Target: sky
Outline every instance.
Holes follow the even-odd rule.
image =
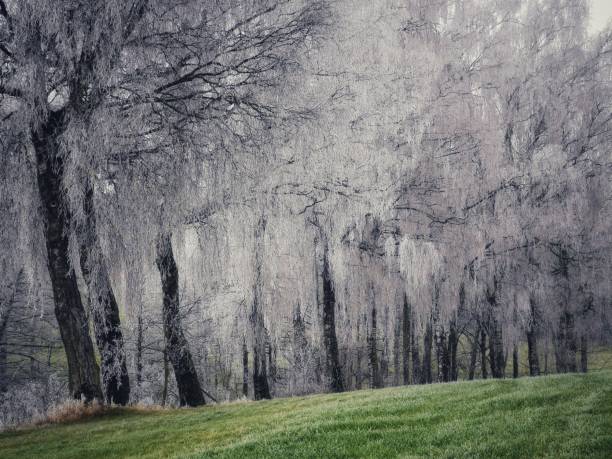
[[[591,8],[590,33],[596,33],[602,30],[612,18],[612,0],[591,0]]]

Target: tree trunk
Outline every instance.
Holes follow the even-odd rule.
[[[533,326],[530,326],[527,333],[528,355],[528,360],[529,366],[530,376],[539,376],[540,372],[539,363],[539,358],[537,344],[537,337],[536,332]]]
[[[420,365],[419,347],[418,338],[415,332],[415,328],[414,319],[411,322],[411,340],[410,344],[412,359],[412,380],[413,384],[419,384],[423,383],[422,378],[422,373]]]
[[[6,347],[6,332],[8,328],[9,319],[12,312],[15,307],[18,288],[24,271],[20,268],[15,280],[10,297],[4,301],[4,305],[0,299],[0,393],[6,392],[8,388],[7,374],[8,354]]]
[[[403,378],[403,384],[407,386],[410,382],[409,364],[411,348],[410,347],[412,337],[411,334],[410,307],[406,294],[404,294],[404,298],[402,312],[402,356]]]
[[[362,335],[361,331],[363,328],[362,323],[366,323],[365,314],[363,320],[363,322],[361,316],[359,319],[357,325],[357,335],[356,337],[357,341],[356,358],[355,367],[356,365],[355,374],[355,389],[359,391],[362,387],[363,378],[362,365],[363,356]],[[367,342],[367,336],[366,339]]]
[[[248,389],[249,371],[248,360],[248,349],[246,341],[246,338],[243,338],[242,358],[243,370],[243,375],[242,392],[244,397],[248,399]]]
[[[421,366],[422,376],[422,381],[427,384],[432,383],[432,371],[431,367],[432,361],[432,348],[433,334],[432,325],[431,321],[427,324],[424,339],[423,362]]]
[[[95,336],[101,360],[102,380],[107,402],[121,405],[125,405],[129,402],[130,386],[126,362],[118,305],[111,285],[107,267],[102,254],[96,230],[96,219],[94,205],[94,193],[93,186],[87,181],[83,205],[85,220],[80,232],[80,260],[81,270],[89,292],[90,311],[92,311]]]
[[[338,347],[335,323],[335,293],[331,276],[329,263],[328,244],[326,239],[322,237],[318,245],[321,245],[321,253],[318,258],[317,291],[317,298],[322,307],[323,337],[325,351],[326,365],[326,372],[329,379],[329,387],[332,392],[342,392],[345,390],[338,353]]]
[[[581,336],[580,349],[580,369],[582,373],[587,373],[588,369],[588,337],[585,333]]]
[[[458,377],[458,370],[457,353],[459,340],[459,336],[457,332],[456,326],[454,321],[452,321],[450,327],[450,331],[448,341],[449,352],[448,352],[450,360],[449,377],[449,381],[457,381]]]
[[[477,328],[473,338],[471,350],[470,354],[470,358],[468,372],[468,380],[474,380],[475,375],[475,371],[478,353],[478,346],[480,335],[480,326],[479,324]]]
[[[566,344],[565,344],[567,359],[566,357],[567,368],[569,372],[577,372],[577,341],[575,329],[575,322],[574,315],[568,312],[566,315]]]
[[[166,405],[167,399],[169,380],[169,366],[167,349],[164,346],[163,355],[163,372],[164,379],[163,377],[162,396],[161,405],[162,407]]]
[[[276,348],[272,342],[269,333],[266,333],[266,348],[268,368],[268,384],[272,393],[272,391],[277,377],[276,357],[277,353]]]
[[[393,382],[394,386],[399,386],[402,379],[402,375],[406,373],[403,370],[403,359],[410,359],[409,354],[405,354],[403,350],[402,330],[404,321],[402,318],[402,313],[401,308],[404,306],[400,306],[396,312],[397,319],[394,324],[394,347],[393,351],[394,357],[394,375]]]
[[[179,293],[179,280],[178,271],[172,250],[171,235],[167,233],[163,233],[158,236],[156,263],[160,273],[163,295],[163,321],[166,346],[169,360],[173,367],[179,395],[179,402],[181,406],[197,406],[205,404],[204,396],[182,326],[180,314]]]
[[[536,302],[534,298],[530,296],[530,322],[527,330],[528,360],[530,376],[538,376],[540,373],[537,340],[537,335],[539,328],[538,324],[539,322],[539,315]]]
[[[487,347],[486,344],[486,340],[487,336],[485,328],[480,324],[480,347],[481,363],[481,367],[482,379],[487,379],[488,376],[487,371],[487,364],[488,366],[486,352]]]
[[[143,347],[144,333],[143,326],[142,311],[140,311],[137,320],[137,325],[136,360],[136,378],[137,386],[140,387],[142,383],[143,361]]]
[[[306,380],[305,376],[307,371],[307,360],[304,358],[309,351],[306,335],[306,328],[305,323],[302,317],[299,302],[294,313],[293,324],[293,372],[295,384],[296,387],[300,386],[299,393],[303,393],[306,388]]]
[[[370,388],[378,388],[382,387],[382,380],[380,372],[378,360],[377,339],[377,326],[376,309],[374,305],[372,309],[372,317],[371,332],[368,341],[368,349],[370,368]]]
[[[59,152],[59,137],[64,126],[64,111],[49,112],[47,121],[38,129],[32,130],[32,140],[36,156],[38,189],[43,210],[44,226],[44,233],[47,251],[47,259],[55,306],[55,312],[67,359],[69,378],[69,391],[74,398],[90,401],[94,399],[104,400],[100,386],[100,371],[95,356],[93,344],[89,332],[88,321],[78,288],[75,274],[70,263],[68,247],[71,215],[63,191],[64,160]]]
[[[260,346],[255,345],[253,348],[253,376],[254,400],[271,399],[271,397],[267,377],[267,368],[265,351],[262,353]]]
[[[490,353],[491,374],[493,378],[503,378],[505,375],[505,362],[503,344],[502,328],[501,325],[497,319],[492,319],[492,332],[489,337],[490,345],[489,344]]]
[[[576,354],[577,356],[577,346],[574,323],[574,317],[572,313],[566,311],[561,314],[559,321],[559,328],[555,342],[555,351],[557,370],[558,373],[577,372]]]
[[[268,381],[268,377],[266,356],[266,332],[264,318],[262,309],[263,293],[263,240],[266,224],[266,219],[261,217],[255,231],[255,277],[253,287],[253,300],[250,318],[253,335],[253,382],[254,396],[255,400],[267,399],[271,399],[270,389]]]
[[[519,376],[519,361],[518,348],[516,344],[513,347],[513,378],[518,378]]]
[[[440,325],[436,325],[435,339],[437,376],[437,382],[448,382],[449,378],[449,364],[450,364],[448,352],[447,338],[446,333]]]

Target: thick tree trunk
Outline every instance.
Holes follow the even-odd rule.
[[[487,379],[488,376],[487,371],[487,365],[488,365],[486,352],[487,348],[486,343],[487,334],[485,328],[480,324],[480,347],[481,363],[481,367],[482,379]]]
[[[263,295],[263,240],[266,224],[266,219],[262,216],[255,231],[255,277],[253,287],[253,300],[250,318],[253,335],[253,382],[254,396],[255,400],[270,399],[271,395],[268,380],[268,372],[266,346],[266,331],[262,307]]]
[[[163,308],[162,312],[166,347],[168,358],[173,367],[179,394],[179,402],[181,406],[195,406],[204,405],[205,401],[188,343],[183,331],[180,314],[179,295],[179,280],[178,271],[172,250],[171,235],[167,233],[163,233],[158,236],[156,263],[160,273],[163,296]]]
[[[368,348],[370,372],[370,388],[382,388],[382,380],[379,367],[377,343],[377,324],[376,309],[374,305],[372,309],[371,318],[372,319],[370,336],[368,338]]]
[[[95,358],[94,348],[89,332],[89,325],[78,288],[75,274],[71,266],[68,249],[68,236],[70,228],[70,214],[68,204],[63,194],[64,159],[59,153],[58,138],[62,131],[65,122],[63,111],[49,113],[47,121],[39,129],[32,130],[32,140],[36,156],[38,189],[43,210],[45,236],[48,266],[52,287],[55,306],[55,313],[67,358],[70,394],[75,398],[90,401],[94,399],[103,399],[100,383],[100,370]]]
[[[80,232],[80,263],[83,277],[88,287],[90,306],[92,312],[95,336],[101,360],[102,379],[106,401],[110,403],[125,405],[129,402],[130,386],[126,363],[120,319],[119,308],[110,281],[108,270],[102,254],[96,230],[96,219],[94,205],[94,191],[92,186],[89,182],[86,187],[83,205],[85,220]]]
[[[421,367],[422,375],[422,379],[423,383],[428,384],[432,383],[432,356],[433,334],[432,325],[431,321],[427,324],[424,338],[423,361]]]
[[[516,344],[513,347],[513,378],[518,378],[519,376],[519,361],[518,348]]]
[[[326,238],[322,238],[316,245],[320,245],[321,252],[318,257],[317,290],[317,298],[320,305],[322,304],[323,337],[326,363],[326,372],[329,379],[329,387],[332,392],[343,392],[345,389],[339,360],[335,321],[335,293],[331,276],[329,261],[328,244]]]
[[[406,294],[404,294],[404,298],[402,312],[402,357],[403,379],[403,384],[407,386],[410,382],[409,364],[410,358],[411,346],[410,346],[412,337],[411,334],[410,307]]]

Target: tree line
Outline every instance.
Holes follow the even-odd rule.
[[[580,0],[484,1],[303,2],[299,0],[204,1],[0,1],[0,107],[2,144],[0,379],[4,406],[17,406],[15,392],[26,382],[80,399],[119,404],[141,402],[195,406],[222,399],[255,398],[467,379],[588,370],[593,348],[610,345],[610,178],[612,29],[589,33],[587,6]],[[36,407],[51,403],[34,390]]]

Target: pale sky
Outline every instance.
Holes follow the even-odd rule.
[[[591,33],[595,33],[601,31],[605,27],[612,17],[612,0],[590,0],[591,6],[591,14],[590,29]]]

